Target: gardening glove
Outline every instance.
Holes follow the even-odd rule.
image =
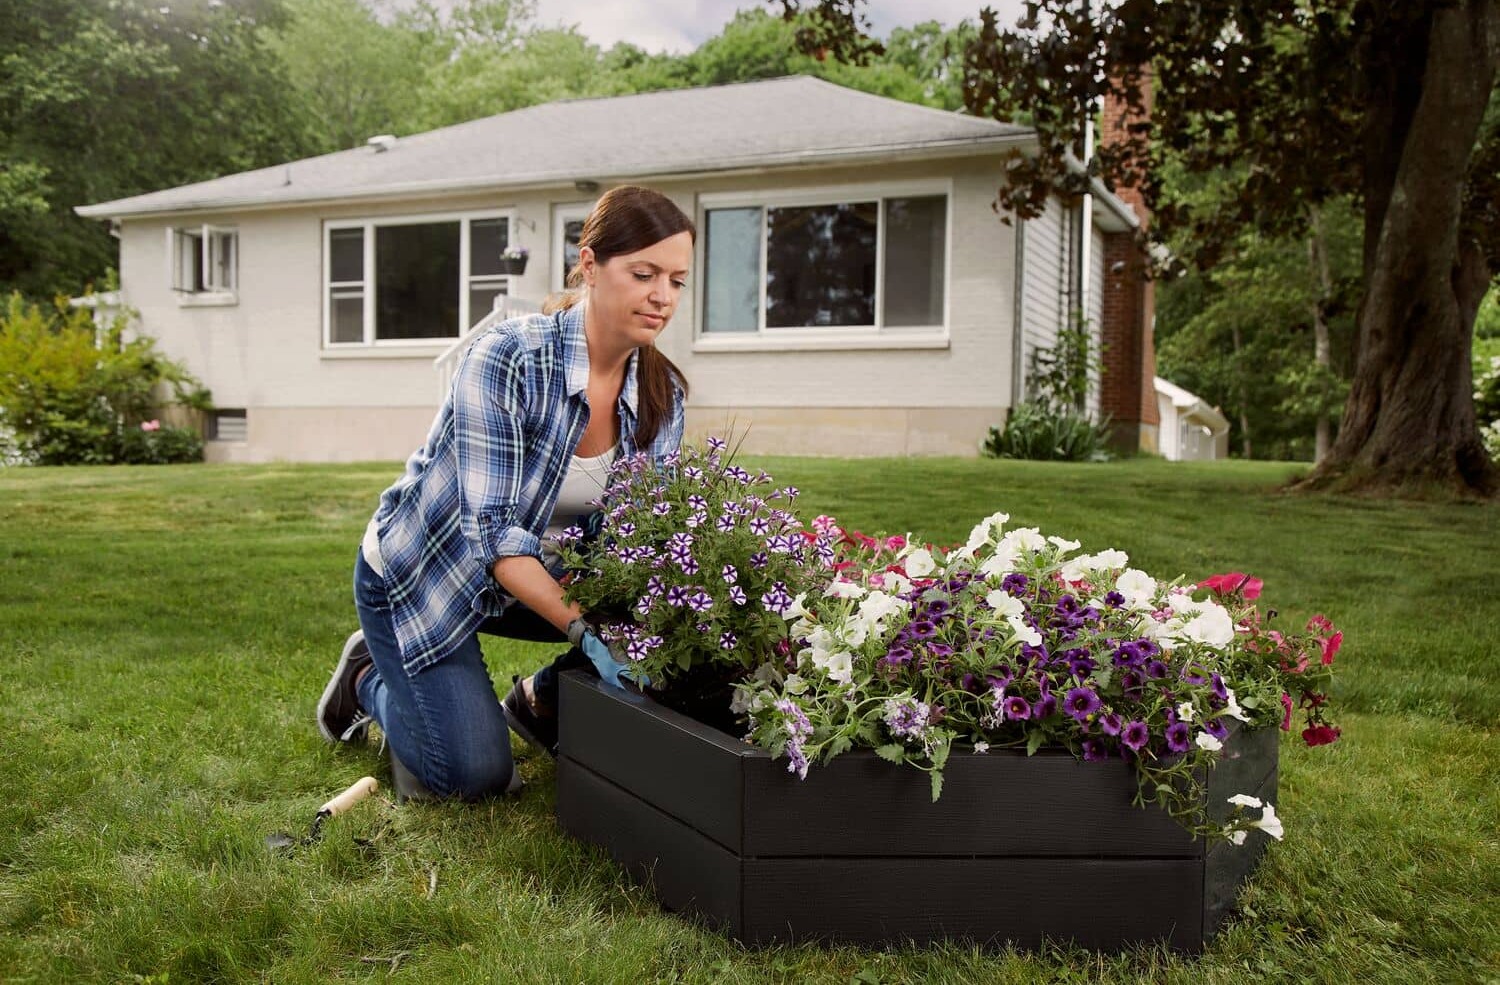
[[[568,639],[587,656],[605,683],[623,689],[623,680],[636,680],[636,672],[628,664],[618,661],[610,649],[581,617],[568,624]],[[639,682],[643,687],[649,682],[643,677],[639,677]]]

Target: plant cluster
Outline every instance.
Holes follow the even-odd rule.
[[[991,457],[1047,461],[1099,461],[1108,459],[1109,423],[1093,421],[1086,409],[1090,379],[1102,373],[1103,366],[1086,319],[1075,310],[1068,324],[1060,328],[1053,347],[1033,350],[1027,378],[1027,399],[1013,407],[1003,429],[991,427],[982,450]]]
[[[12,295],[0,311],[0,433],[11,446],[4,457],[42,465],[72,464],[157,463],[202,460],[202,439],[194,429],[161,425],[154,412],[165,402],[206,410],[210,395],[182,366],[162,355],[148,337],[124,341],[124,315],[105,331],[98,330],[88,309],[70,309],[63,301],[50,311]]]
[[[1500,461],[1500,356],[1491,356],[1487,361],[1487,367],[1476,373],[1473,396],[1475,405],[1476,416],[1487,452],[1492,460]]]
[[[1273,806],[1238,798],[1226,826],[1208,821],[1203,781],[1237,728],[1290,727],[1300,706],[1308,745],[1327,744],[1340,734],[1326,717],[1331,665],[1343,637],[1320,615],[1300,633],[1278,629],[1254,607],[1262,582],[1235,572],[1194,585],[1160,581],[1133,567],[1119,550],[1079,553],[1080,544],[1028,528],[1005,530],[1008,516],[998,512],[975,525],[965,545],[946,550],[901,537],[880,538],[843,530],[827,516],[805,528],[790,510],[798,491],[735,465],[724,441],[712,437],[705,449],[690,448],[657,464],[640,455],[617,462],[602,500],[597,538],[572,527],[561,536],[561,553],[576,573],[567,594],[600,622],[601,634],[631,665],[637,680],[665,686],[695,668],[727,668],[736,681],[732,706],[754,744],[788,760],[788,769],[804,779],[810,767],[859,746],[931,774],[934,800],[941,794],[943,768],[952,753],[987,754],[991,749],[1061,747],[1088,761],[1117,759],[1134,765],[1138,778],[1137,804],[1157,803],[1196,834],[1241,841],[1252,827],[1281,835]]]
[[[830,538],[807,538],[789,509],[799,493],[794,487],[773,488],[771,476],[763,471],[753,474],[734,464],[723,439],[710,438],[705,448],[690,447],[658,464],[643,454],[620,459],[612,466],[609,484],[598,504],[602,509],[597,537],[586,537],[583,528],[569,527],[558,538],[561,557],[576,573],[566,594],[599,621],[600,635],[628,659],[636,678],[662,685],[696,666],[710,663],[752,670],[770,655],[789,655],[788,620],[796,592],[836,559]]]

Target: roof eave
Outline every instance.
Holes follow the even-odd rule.
[[[268,200],[263,195],[213,198],[160,205],[125,207],[130,199],[74,207],[75,214],[88,219],[118,219],[270,210],[334,203],[388,201],[468,192],[507,191],[520,192],[571,186],[580,179],[604,183],[625,181],[684,180],[707,177],[736,177],[773,171],[898,160],[903,161],[981,156],[1032,143],[1036,138],[1033,130],[977,138],[970,137],[921,143],[852,148],[829,151],[795,152],[714,162],[673,170],[610,174],[580,169],[563,173],[531,176],[518,180],[447,179],[408,183],[337,193],[283,194]]]

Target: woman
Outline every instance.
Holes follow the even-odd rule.
[[[354,593],[361,629],[350,638],[318,705],[319,728],[330,741],[362,739],[372,718],[386,734],[398,775],[403,767],[434,795],[475,799],[517,788],[506,726],[551,753],[555,748],[556,671],[568,665],[593,663],[605,680],[617,684],[621,667],[585,623],[577,605],[564,602],[560,565],[546,537],[592,512],[611,459],[645,450],[658,458],[678,449],[682,434],[686,379],[653,344],[674,313],[691,264],[696,228],[667,197],[646,188],[624,185],[602,195],[584,226],[568,293],[549,302],[548,313],[512,319],[479,336],[466,354],[423,447],[408,460],[404,475],[383,494],[355,562]],[[534,640],[569,640],[576,647],[530,678],[518,679],[502,707],[483,661],[477,632]]]

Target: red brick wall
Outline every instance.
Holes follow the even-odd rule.
[[[1107,234],[1105,238],[1105,279],[1101,333],[1104,346],[1104,373],[1101,383],[1101,410],[1113,419],[1117,444],[1155,450],[1155,427],[1160,424],[1154,389],[1155,361],[1152,328],[1154,313],[1154,283],[1145,276],[1145,259],[1131,232]],[[1130,119],[1128,108],[1122,101],[1109,97],[1101,114],[1100,141],[1104,145],[1120,138]],[[1134,210],[1145,230],[1151,217],[1137,188],[1120,186],[1114,193]],[[1148,79],[1146,83],[1148,112],[1151,99]]]

